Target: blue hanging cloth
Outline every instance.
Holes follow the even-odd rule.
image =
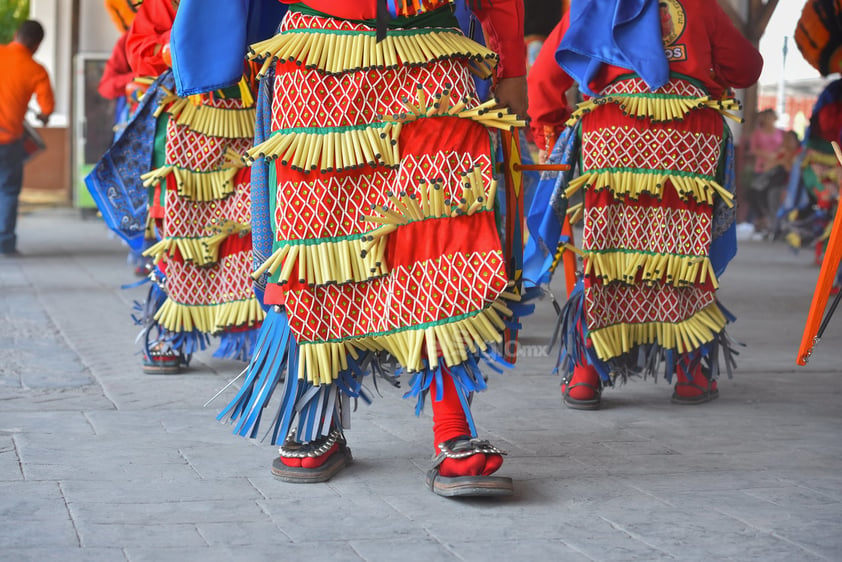
[[[178,94],[184,96],[216,90],[235,85],[243,74],[243,60],[250,44],[269,38],[274,34],[287,8],[278,1],[256,0],[181,0],[171,32],[170,42],[175,80]]]
[[[556,60],[565,71],[578,82],[580,89],[589,96],[597,96],[588,86],[604,63],[632,70],[644,80],[652,91],[663,86],[669,81],[669,64],[664,52],[657,0],[581,0],[571,3],[569,14],[570,25],[556,52]]]
[[[147,190],[140,177],[151,168],[157,120],[154,113],[165,94],[163,88],[173,88],[172,73],[166,72],[150,86],[130,122],[85,178],[85,184],[109,228],[122,238],[132,250],[138,252],[143,250],[147,212]]]

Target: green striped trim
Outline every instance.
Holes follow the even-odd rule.
[[[200,304],[189,304],[178,301],[171,297],[168,297],[168,301],[169,300],[176,304],[181,306],[193,308],[206,307],[212,307],[228,305],[239,303],[247,303],[256,300],[256,297],[251,297],[244,299],[240,299],[218,303]]]
[[[308,34],[332,35],[343,36],[376,36],[376,31],[352,30],[338,30],[303,28],[298,28],[285,31],[278,34],[279,35]],[[454,29],[447,27],[437,28],[432,28],[391,29],[388,33],[389,36],[414,36],[435,33],[448,33],[461,38],[465,37],[462,33]]]
[[[293,127],[275,130],[272,131],[269,138],[279,134],[303,133],[308,134],[317,134],[322,135],[332,133],[341,133],[351,131],[355,131],[364,130],[370,128],[380,129],[386,126],[387,122],[374,122],[355,125],[347,125],[332,127]]]
[[[285,246],[304,246],[319,245],[327,243],[333,243],[351,240],[356,240],[368,235],[369,232],[362,232],[362,233],[343,236],[307,239],[279,240],[274,241],[273,246],[273,252]]]
[[[645,175],[659,175],[674,176],[704,179],[710,181],[715,181],[715,177],[710,175],[701,174],[693,172],[687,172],[678,170],[664,169],[657,169],[659,170],[625,167],[612,167],[608,168],[595,168],[584,170],[583,173],[595,173],[600,174],[608,172],[618,172]]]
[[[592,250],[583,248],[582,251],[589,254],[608,254],[612,253],[631,254],[642,254],[652,256],[675,256],[685,258],[702,258],[706,259],[710,257],[706,254],[697,255],[695,254],[685,254],[665,252],[658,252],[643,250],[638,250],[621,248],[613,249]]]

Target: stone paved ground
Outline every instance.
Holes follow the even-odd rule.
[[[360,406],[348,436],[357,462],[326,484],[306,486],[277,483],[267,471],[275,448],[235,437],[213,418],[234,388],[207,409],[202,405],[239,371],[241,365],[199,353],[187,375],[155,377],[141,374],[128,309],[143,289],[120,290],[120,284],[133,281],[121,246],[96,219],[83,221],[71,210],[49,210],[23,216],[19,229],[24,258],[0,261],[0,559],[13,561],[320,560],[649,560],[842,560],[842,415],[839,404],[842,397],[842,316],[835,317],[809,368],[797,368],[793,361],[817,272],[806,253],[797,256],[769,243],[746,243],[723,281],[722,299],[739,318],[731,333],[746,343],[736,377],[721,382],[721,399],[696,408],[670,405],[671,390],[664,382],[638,381],[605,392],[603,411],[583,412],[562,409],[549,357],[524,357],[515,371],[492,377],[490,391],[477,397],[474,409],[482,434],[510,451],[502,473],[515,478],[516,494],[507,499],[455,501],[439,498],[424,489],[424,475],[432,445],[427,413],[417,420],[397,389],[383,387],[373,407]],[[549,330],[553,309],[544,303],[524,335],[525,344],[542,345]]]

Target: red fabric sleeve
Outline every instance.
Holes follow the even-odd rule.
[[[129,63],[136,77],[147,76],[156,77],[169,68],[161,56],[161,48],[169,42],[170,32],[176,13],[176,9],[172,0],[145,0],[139,9],[126,38],[126,52]]]
[[[763,67],[763,59],[759,52],[742,34],[733,24],[723,10],[714,4],[707,9],[707,27],[711,45],[711,55],[714,74],[716,81],[735,88],[746,88],[757,82]]]
[[[568,15],[563,18],[546,39],[528,75],[529,114],[533,138],[539,148],[546,149],[545,128],[560,131],[572,112],[564,95],[574,82],[556,62],[555,53],[568,26]]]
[[[119,98],[125,94],[125,87],[133,79],[133,73],[126,56],[126,34],[124,33],[118,40],[113,49],[110,57],[106,63],[103,75],[98,85],[98,92],[103,98],[110,99],[115,99]]]
[[[482,2],[484,7],[473,10],[482,25],[487,45],[492,50],[499,54],[500,60],[497,69],[497,78],[519,77],[526,75],[526,48],[524,40],[524,1],[510,0],[496,0],[492,2]]]

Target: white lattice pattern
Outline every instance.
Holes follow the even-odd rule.
[[[223,165],[225,152],[229,147],[238,154],[242,154],[252,146],[254,139],[246,138],[229,138],[208,136],[190,129],[185,125],[177,125],[174,120],[169,120],[167,128],[166,155],[166,163],[199,172],[206,172],[220,169]]]
[[[375,28],[355,21],[312,15],[308,15],[295,12],[289,14],[285,17],[279,30],[281,32],[310,29],[315,30],[324,30],[328,29],[333,30],[371,32],[375,31]]]
[[[689,81],[673,78],[664,86],[654,91],[650,90],[646,83],[640,78],[634,78],[616,81],[604,88],[599,94],[605,96],[616,94],[628,94],[649,93],[698,98],[708,95],[703,89]]]
[[[371,204],[393,207],[386,197],[386,191],[416,193],[418,182],[422,179],[442,178],[448,193],[446,197],[461,196],[460,174],[478,165],[482,166],[484,181],[490,183],[491,164],[490,157],[484,154],[476,157],[466,153],[436,152],[431,154],[406,155],[402,158],[400,168],[396,170],[379,168],[366,175],[313,175],[309,181],[281,181],[277,190],[275,215],[277,240],[319,239],[355,235],[373,229],[372,224],[358,220],[361,214],[369,214]]]
[[[415,102],[417,84],[422,84],[427,96],[431,97],[445,89],[445,84],[451,84],[451,98],[456,100],[476,91],[465,61],[448,59],[423,67],[400,67],[395,69],[359,71],[336,76],[325,74],[317,70],[306,70],[298,66],[292,71],[279,73],[275,82],[272,130],[303,127],[335,127],[371,124],[376,121],[375,115],[379,113],[392,114],[406,110],[400,99],[407,97],[411,102]]]
[[[193,201],[179,197],[174,186],[168,185],[167,189],[163,237],[191,237],[195,238],[206,237],[211,234],[206,227],[211,224],[220,224],[227,220],[233,221],[241,224],[250,224],[251,220],[250,203],[250,170],[246,168],[239,171],[235,179],[236,187],[234,193],[222,200],[208,201]],[[168,183],[175,179],[171,176],[167,178]]]
[[[617,249],[625,249],[659,253],[706,256],[711,242],[711,219],[710,212],[695,212],[687,209],[663,207],[642,206],[630,201],[622,201],[606,206],[591,206],[586,209],[584,216],[583,249],[590,251]]]
[[[215,305],[253,298],[253,281],[249,275],[252,269],[252,250],[245,250],[224,257],[217,264],[206,267],[198,267],[189,262],[172,261],[167,264],[167,288],[169,296],[175,302],[186,305]]]
[[[684,321],[715,301],[715,290],[697,286],[677,288],[671,285],[629,285],[621,283],[612,283],[607,285],[597,284],[586,289],[585,294],[585,306],[588,329],[595,330],[617,324],[672,323]]]
[[[220,109],[232,109],[230,110],[244,109],[243,101],[239,98],[228,98],[217,95],[206,94],[202,96],[202,104],[200,105]]]
[[[501,251],[446,255],[434,259],[416,262],[410,268],[397,268],[385,277],[358,284],[332,285],[293,291],[288,294],[287,305],[291,326],[302,341],[308,342],[357,337],[440,321],[482,309],[500,296],[507,284]]]
[[[641,124],[632,122],[632,124],[607,126],[583,133],[582,143],[583,165],[585,170],[613,168],[626,168],[645,169],[657,171],[675,171],[706,175],[711,177],[715,175],[720,155],[720,138],[716,135],[680,130],[671,126],[651,124],[647,127]]]

